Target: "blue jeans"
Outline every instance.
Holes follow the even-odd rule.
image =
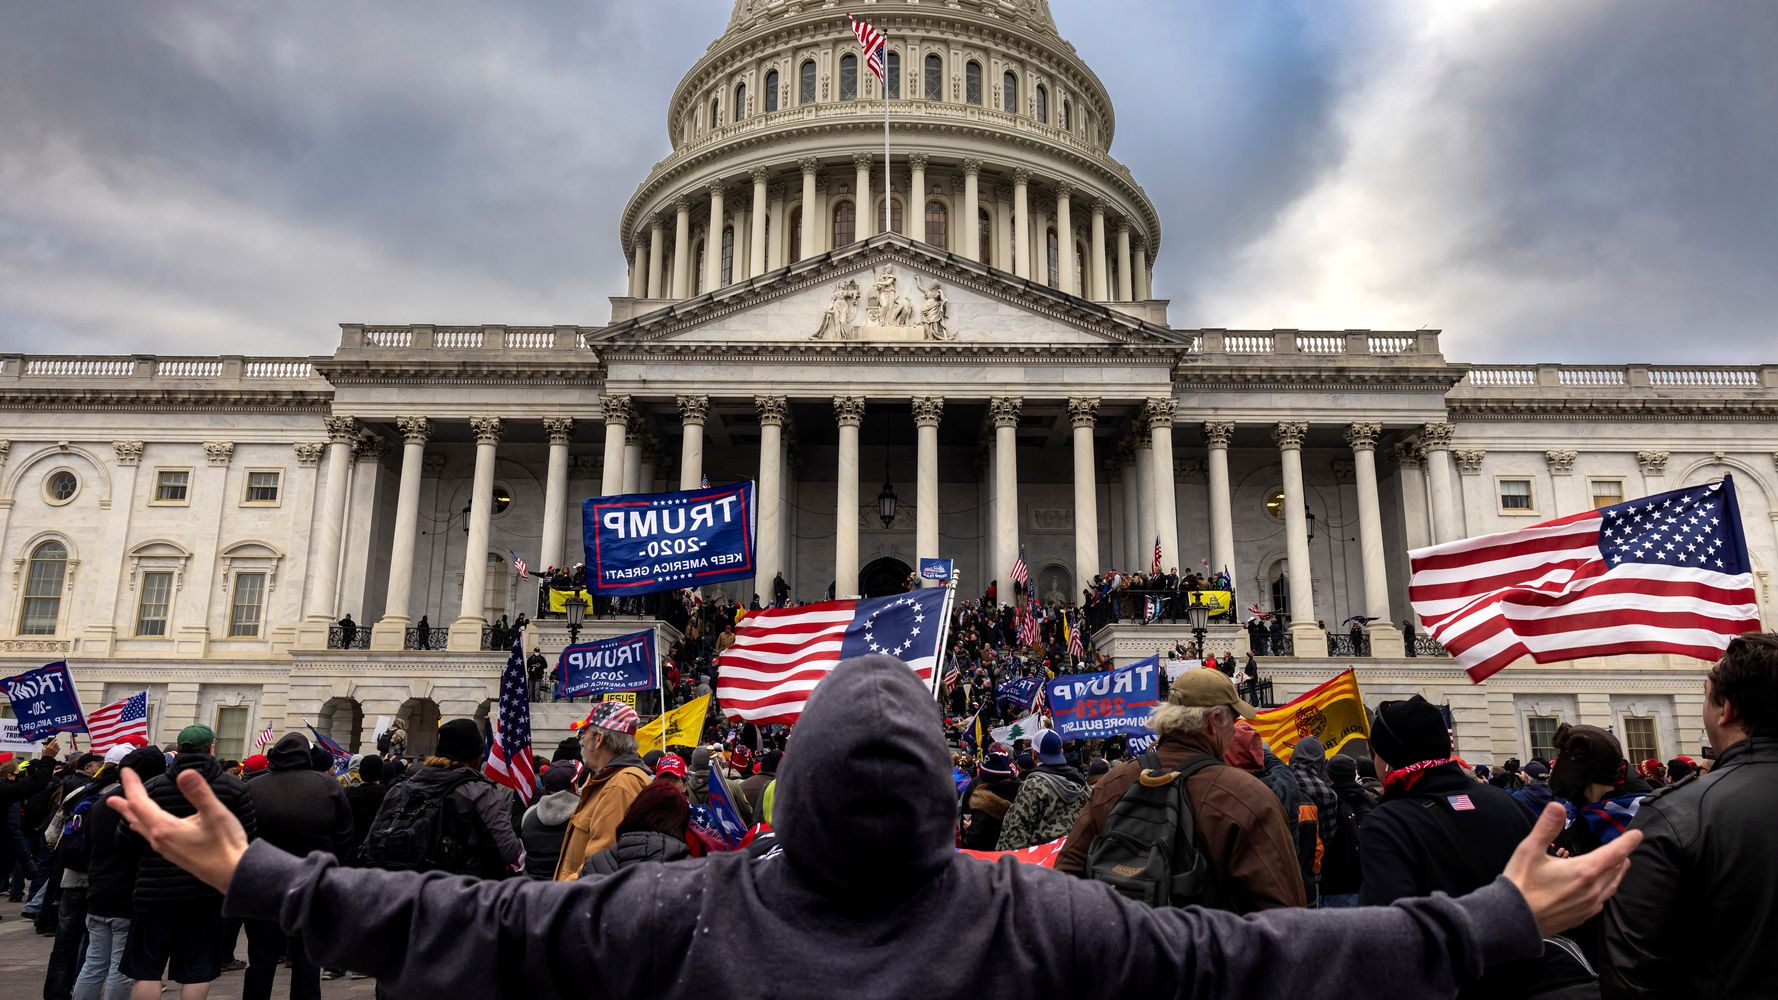
[[[123,954],[131,923],[128,917],[102,917],[89,914],[86,919],[87,939],[86,957],[73,987],[73,1000],[127,1000],[133,981],[118,972],[118,964]]]
[[[1355,908],[1359,906],[1359,893],[1343,893],[1341,894],[1323,894],[1318,904],[1320,908]]]

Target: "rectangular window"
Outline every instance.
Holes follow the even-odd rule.
[[[248,504],[267,504],[274,505],[278,503],[281,483],[281,473],[277,471],[248,471],[244,500]]]
[[[1621,503],[1624,498],[1622,480],[1611,479],[1607,480],[1590,480],[1589,485],[1592,504],[1595,510]]]
[[[1532,757],[1540,757],[1546,760],[1554,759],[1557,753],[1552,743],[1559,723],[1558,718],[1543,716],[1531,716],[1527,718],[1528,728],[1528,743]]]
[[[155,499],[155,503],[183,504],[188,501],[188,489],[190,474],[188,470],[162,470],[157,472]]]
[[[262,611],[266,578],[265,573],[240,573],[235,577],[230,614],[229,637],[259,637],[261,630]]]
[[[1528,479],[1502,479],[1498,481],[1500,510],[1504,513],[1517,513],[1534,511],[1531,483]]]
[[[1623,720],[1624,728],[1624,743],[1626,758],[1632,767],[1647,759],[1659,759],[1660,753],[1656,732],[1656,720],[1651,717],[1625,716]]]
[[[148,572],[143,574],[140,583],[140,595],[135,635],[145,637],[161,637],[167,635],[167,622],[173,574],[169,572]]]
[[[216,723],[214,729],[216,736],[214,755],[219,759],[242,759],[245,749],[250,706],[218,706],[216,713]]]

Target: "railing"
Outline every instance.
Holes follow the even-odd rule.
[[[1274,352],[1274,339],[1270,334],[1258,335],[1231,334],[1224,336],[1224,351],[1230,354],[1269,354]]]
[[[155,372],[156,377],[170,377],[187,378],[194,377],[207,378],[220,377],[223,373],[223,364],[221,360],[207,361],[169,361],[163,360],[156,363]]]
[[[327,649],[370,649],[371,628],[364,626],[353,627],[348,637],[346,627],[338,625],[329,626]]]
[[[434,343],[437,348],[449,349],[482,348],[485,330],[477,329],[438,329],[434,335]]]
[[[423,629],[417,626],[406,628],[404,636],[404,650],[442,650],[448,646],[449,627],[428,627]]]
[[[1346,342],[1343,335],[1309,335],[1297,334],[1295,338],[1295,348],[1298,353],[1319,354],[1344,354],[1346,349]]]
[[[1772,366],[1714,367],[1624,365],[1618,366],[1540,364],[1472,367],[1467,373],[1466,385],[1479,388],[1555,387],[1562,388],[1753,388],[1778,385]]]
[[[1242,698],[1254,706],[1262,709],[1278,707],[1279,703],[1276,699],[1273,682],[1267,678],[1266,680],[1245,680],[1238,683],[1238,691]]]
[[[364,338],[373,346],[383,348],[406,348],[411,346],[413,334],[411,329],[398,327],[384,328],[371,327],[364,330]]]
[[[23,373],[27,376],[119,377],[127,377],[135,374],[135,362],[131,359],[94,358],[90,359],[27,359]]]
[[[555,330],[510,330],[505,333],[504,346],[509,349],[528,350],[537,350],[554,349],[556,340]]]
[[[1372,355],[1387,355],[1413,353],[1416,347],[1417,340],[1414,336],[1392,335],[1367,335],[1367,352]]]
[[[1755,387],[1760,385],[1758,370],[1749,368],[1743,369],[1650,368],[1649,373],[1650,384],[1657,386]]]
[[[1558,370],[1558,383],[1563,386],[1622,386],[1626,384],[1626,372],[1622,369],[1590,368],[1564,368]]]
[[[1419,657],[1450,657],[1449,651],[1431,636],[1423,633],[1415,633],[1414,641],[1408,655]]]
[[[1502,368],[1492,367],[1490,368],[1473,368],[1468,372],[1467,379],[1469,384],[1481,387],[1508,387],[1533,386],[1537,384],[1537,373],[1535,368],[1525,367]]]
[[[314,377],[313,365],[305,361],[246,361],[243,366],[242,374],[244,378],[257,379],[304,379]]]
[[[1292,635],[1286,630],[1282,635],[1269,636],[1269,651],[1267,655],[1276,656],[1294,656],[1294,644]]]
[[[1355,637],[1348,633],[1328,633],[1328,656],[1333,657],[1369,657],[1371,653],[1368,635],[1361,633]]]

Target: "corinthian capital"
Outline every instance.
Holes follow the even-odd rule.
[[[1098,397],[1070,397],[1066,403],[1073,427],[1077,428],[1094,426],[1101,401]]]
[[[965,176],[975,176],[979,174],[983,165],[982,159],[977,158],[965,158],[960,164],[962,172]]]
[[[1546,461],[1552,475],[1572,475],[1573,466],[1578,457],[1578,452],[1574,450],[1548,450],[1546,454]]]
[[[838,396],[833,398],[833,405],[837,421],[840,426],[859,426],[864,418],[865,408],[865,399],[860,396]]]
[[[215,467],[226,466],[231,462],[235,446],[233,442],[204,442],[203,446],[209,465]]]
[[[1143,415],[1145,422],[1152,428],[1157,429],[1163,427],[1171,428],[1174,421],[1177,409],[1177,401],[1167,398],[1150,398],[1144,404]]]
[[[870,170],[873,161],[870,153],[859,152],[852,155],[852,162],[856,170]]]
[[[786,397],[771,395],[755,395],[754,402],[759,414],[759,421],[762,426],[770,425],[781,426],[786,422],[788,415],[788,402]]]
[[[544,417],[543,424],[549,443],[553,445],[569,443],[575,428],[575,422],[572,418],[564,417]]]
[[[1204,428],[1208,447],[1212,449],[1225,449],[1229,448],[1235,426],[1234,422],[1214,421],[1205,421]]]
[[[939,427],[944,408],[944,399],[940,397],[914,397],[912,401],[913,414],[917,427]]]
[[[631,397],[624,395],[604,396],[601,400],[602,417],[605,423],[626,426],[633,420],[634,415]]]
[[[1280,421],[1274,427],[1272,433],[1274,441],[1281,450],[1300,450],[1308,428],[1308,423],[1297,421]]]
[[[403,436],[404,442],[414,444],[425,444],[429,439],[431,432],[430,422],[426,417],[420,416],[397,417],[397,426]]]
[[[1669,452],[1662,450],[1653,450],[1649,451],[1637,451],[1636,456],[1641,472],[1646,476],[1664,476],[1666,467],[1669,457]]]
[[[1454,426],[1447,422],[1435,422],[1424,425],[1421,435],[1421,445],[1423,449],[1429,451],[1448,450],[1454,435]]]
[[[1381,432],[1381,424],[1377,422],[1354,422],[1347,427],[1344,432],[1345,440],[1354,451],[1369,450],[1374,450],[1378,438]]]
[[[354,418],[347,416],[329,416],[324,419],[324,426],[331,443],[347,444],[352,443],[358,435],[358,424]]]
[[[119,441],[112,443],[119,466],[135,466],[139,464],[144,450],[144,444],[140,441]]]
[[[924,153],[912,153],[906,157],[909,167],[914,170],[924,171],[929,161],[928,155]]]
[[[500,418],[485,416],[471,417],[469,422],[475,440],[478,445],[497,443],[503,434],[503,424]]]
[[[706,423],[710,407],[709,397],[705,395],[678,395],[675,400],[681,415],[683,424],[690,425],[702,425]]]
[[[1022,400],[1015,397],[993,397],[990,402],[990,414],[995,428],[1008,427],[1016,428],[1022,408]]]
[[[299,467],[313,467],[317,466],[327,446],[324,442],[295,442],[293,446],[297,459]]]
[[[1475,475],[1480,473],[1486,454],[1485,450],[1473,449],[1475,450],[1456,450],[1451,453],[1457,464],[1460,474],[1469,475]]]

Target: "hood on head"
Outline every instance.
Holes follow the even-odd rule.
[[[950,862],[954,852],[953,816],[955,795],[947,750],[930,692],[904,663],[888,656],[874,655],[845,660],[817,686],[796,727],[796,754],[785,755],[778,777],[776,834],[785,860],[801,878],[831,895],[858,892],[902,897]]]
[[[1234,736],[1224,751],[1223,757],[1226,764],[1257,774],[1262,769],[1263,759],[1263,742],[1257,730],[1243,720],[1236,722]]]
[[[1325,751],[1322,743],[1316,737],[1306,737],[1297,743],[1292,751],[1291,764],[1311,766],[1318,771],[1322,769],[1325,759]]]
[[[311,768],[311,758],[309,741],[299,733],[292,732],[286,734],[277,741],[266,755],[271,771],[307,770]]]

